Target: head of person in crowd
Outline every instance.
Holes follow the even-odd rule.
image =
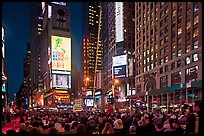
[[[13,136],[16,134],[16,131],[11,129],[12,130],[7,130],[6,133],[6,135]]]
[[[163,124],[161,122],[157,122],[155,125],[155,130],[158,131],[162,131]]]
[[[101,117],[99,117],[98,120],[99,123],[103,123],[103,118]]]
[[[107,121],[102,131],[102,134],[114,134],[114,131],[112,125],[108,122]]]
[[[113,124],[114,125],[114,129],[123,129],[123,123],[121,119],[116,119]]]
[[[85,125],[80,123],[80,124],[77,125],[76,132],[78,134],[86,134],[86,129]]]
[[[78,124],[80,124],[76,121],[74,121],[71,125],[71,129],[76,129]]]
[[[36,135],[41,134],[38,128],[34,127],[30,130],[29,134],[34,135]]]
[[[26,120],[25,123],[25,124],[27,128],[30,124],[30,121]]]
[[[26,130],[26,127],[25,123],[21,123],[19,126],[19,131]]]
[[[188,113],[193,113],[193,107],[192,106],[188,106]]]
[[[55,122],[54,121],[50,121],[49,124],[49,128],[55,127]]]
[[[130,126],[129,131],[130,134],[136,134],[136,126]]]
[[[50,127],[48,134],[59,134],[58,130],[56,128],[52,127],[51,129]]]
[[[67,122],[64,127],[64,128],[67,133],[70,129],[70,126]]]

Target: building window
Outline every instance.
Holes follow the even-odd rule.
[[[194,47],[193,45],[194,49],[196,49],[198,48],[198,41],[197,39],[194,43]]]
[[[165,59],[165,63],[168,62],[168,56],[166,56]]]
[[[167,43],[168,41],[168,36],[166,36],[164,40],[164,43]]]
[[[172,27],[175,27],[176,25],[176,21],[173,21],[172,23]]]
[[[186,46],[186,53],[190,51],[190,44]]]
[[[186,34],[186,40],[189,40],[190,38],[190,32]]]
[[[168,65],[164,67],[165,72],[169,71],[168,70]]]
[[[146,72],[146,68],[144,66],[143,72]]]
[[[158,65],[157,60],[155,63],[155,67],[159,66]]]
[[[168,86],[168,76],[167,75],[165,76],[160,78],[160,88],[162,88]]]
[[[171,70],[175,69],[175,62],[171,64]]]
[[[176,48],[176,44],[175,40],[172,44],[172,48],[175,49]]]
[[[174,51],[172,54],[172,59],[176,57],[176,53]]]
[[[181,23],[182,20],[182,16],[179,16],[178,21],[178,23]]]
[[[176,16],[176,12],[175,8],[172,12],[172,15],[173,17]]]
[[[186,57],[185,61],[187,65],[190,64],[190,56]]]
[[[196,25],[199,21],[199,19],[198,14],[195,18],[194,16],[194,25]]]
[[[153,55],[151,55],[151,62],[154,58]]]
[[[187,31],[191,26],[191,21],[188,21],[186,27]]]
[[[151,62],[151,69],[153,69],[153,64]]]
[[[164,32],[165,31],[166,34],[168,31],[168,24],[165,28]]]
[[[160,42],[160,46],[163,46],[164,44],[164,42],[163,38]]]
[[[161,49],[160,51],[160,55],[162,55],[164,53],[164,49]]]
[[[177,61],[177,67],[178,69],[181,65],[181,60]]]
[[[182,42],[182,38],[179,38],[178,40],[178,44],[179,46]]]
[[[198,28],[194,29],[193,37],[197,37],[198,35]]]
[[[181,82],[181,71],[177,71],[179,72],[176,72],[172,74],[171,75],[171,82],[172,84],[170,85],[174,85],[182,83]]]
[[[149,71],[149,64],[147,67],[147,71]]]
[[[149,63],[149,56],[147,59],[147,63]]]
[[[193,62],[198,61],[198,54],[196,53],[194,54],[193,55]]]
[[[185,77],[185,81],[187,84],[190,80],[193,81],[191,80],[196,80],[197,79],[198,71],[198,66],[197,65],[186,69]]]
[[[182,30],[181,26],[178,30],[178,34],[179,36],[182,32]]]
[[[163,68],[164,67],[160,68],[160,74],[164,73],[163,72]]]
[[[187,9],[187,17],[190,15],[191,9],[189,9],[191,8]]]
[[[146,60],[145,59],[143,60],[144,64],[146,64]]]
[[[194,5],[194,12],[198,11],[198,5]]]
[[[160,64],[162,65],[164,63],[164,59],[162,59],[164,58],[160,59]]]
[[[157,52],[156,54],[155,52],[155,58],[159,57],[158,56]]]
[[[181,56],[182,52],[181,54],[181,49],[178,50],[178,56],[177,54],[178,57]]]

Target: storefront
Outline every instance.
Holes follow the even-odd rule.
[[[44,101],[44,105],[49,107],[56,108],[66,106],[72,107],[73,104],[71,103],[71,99],[70,95],[68,91],[56,90],[54,90],[54,91],[50,93],[43,97]]]
[[[190,84],[185,84],[172,86],[156,90],[152,90],[151,92],[141,92],[136,94],[135,98],[139,98],[145,102],[146,102],[146,107],[148,111],[153,111],[157,110],[166,111],[172,111],[170,110],[177,111],[182,111],[186,104],[188,105],[192,105],[197,101],[201,101],[202,99],[202,82],[201,80],[199,81],[195,81]]]

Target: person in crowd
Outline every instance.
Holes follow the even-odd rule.
[[[78,123],[76,130],[76,134],[86,134],[86,128],[84,124],[80,123],[79,125]]]
[[[80,124],[76,121],[75,121],[71,124],[71,128],[68,132],[68,134],[76,134],[77,132],[76,133],[77,125]]]
[[[202,111],[203,111],[202,108],[202,102],[198,101],[200,102],[196,102],[195,105],[194,109],[195,111],[196,121],[195,126],[196,124],[195,129],[195,134],[197,134],[201,135],[202,131],[203,133],[202,127],[203,129],[203,123],[201,123],[202,121],[203,116],[201,115],[203,114]]]
[[[16,133],[16,131],[11,129],[12,130],[7,130],[6,133],[6,135],[10,136],[14,136]]]
[[[50,127],[48,134],[59,134],[59,132],[56,128],[52,127],[51,129]]]
[[[195,130],[195,123],[196,117],[194,113],[193,112],[193,108],[194,107],[190,106],[188,108],[188,113],[187,117],[188,119],[188,123],[186,125],[186,134],[194,134]]]
[[[99,117],[98,120],[98,124],[99,132],[102,133],[102,131],[105,125],[105,122],[103,122],[103,118],[101,117]]]
[[[172,125],[174,129],[172,132],[173,135],[180,135],[184,134],[184,132],[180,125],[178,120],[173,120],[173,124]]]
[[[64,131],[63,134],[68,134],[69,130],[70,130],[70,126],[67,122],[64,127]]]
[[[34,135],[36,135],[41,134],[39,130],[37,129],[39,128],[34,127],[30,130],[29,134]]]
[[[153,124],[154,126],[157,122],[161,122],[162,124],[162,119],[160,118],[160,114],[158,113],[157,112],[155,118],[153,118]]]
[[[129,134],[136,134],[136,126],[130,126],[129,130]]]
[[[114,134],[114,131],[111,124],[108,122],[107,121],[102,131],[102,134]]]
[[[163,134],[162,127],[163,127],[162,122],[157,122],[155,125],[155,130],[154,134]]]

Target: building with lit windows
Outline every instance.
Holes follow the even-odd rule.
[[[42,106],[58,108],[70,106],[66,108],[72,108],[73,97],[72,86],[71,80],[72,82],[71,73],[72,73],[71,68],[72,51],[71,47],[72,45],[70,29],[70,10],[66,3],[62,2],[52,2],[46,3],[43,16],[43,29],[40,40],[40,49],[39,47],[40,53],[40,74],[42,81],[42,90],[37,93],[37,106]],[[43,101],[39,101],[42,97]]]
[[[93,96],[94,82],[94,76],[95,71],[100,72],[101,72],[102,66],[102,47],[101,40],[100,36],[98,40],[98,34],[99,36],[100,34],[99,29],[99,22],[100,24],[99,17],[100,16],[99,13],[100,7],[99,2],[83,2],[83,11],[82,15],[83,19],[83,30],[82,34],[83,38],[82,44],[82,63],[83,79],[84,87],[86,87],[89,91],[91,96],[92,94]],[[91,79],[88,81],[86,81],[87,78]],[[99,42],[97,45],[97,39]],[[97,51],[97,47],[98,45],[98,49]],[[86,95],[86,91],[85,94],[83,95]]]
[[[31,61],[32,67],[30,67],[31,79],[31,86],[30,93],[31,95],[29,96],[30,106],[32,106],[36,105],[36,101],[34,99],[39,91],[42,90],[42,80],[40,74],[40,50],[39,52],[40,44],[40,38],[43,28],[43,14],[45,2],[31,2],[30,5],[30,31],[31,35],[30,36],[31,40],[30,41],[31,45],[30,50],[31,48]]]
[[[135,9],[134,2],[102,2],[102,34],[103,52],[103,56],[102,87],[103,92],[107,97],[107,102],[115,105],[115,108],[122,109],[129,107],[129,103],[127,98],[135,93],[135,89],[134,72],[135,69],[133,63],[134,59],[135,43],[135,24],[134,26]]]
[[[6,69],[6,65],[4,64],[6,64],[5,60],[6,62],[5,49],[5,31],[3,27],[2,28],[2,107],[3,111],[6,111],[6,107],[8,104],[8,89],[7,91],[8,85],[6,84],[8,84],[7,80]]]
[[[157,109],[162,108],[162,110],[179,109],[186,103],[190,105],[196,101],[201,100],[202,88],[202,16],[202,2],[135,2],[135,41],[136,77],[135,75],[136,83],[136,96],[146,102],[147,110],[151,111]]]

